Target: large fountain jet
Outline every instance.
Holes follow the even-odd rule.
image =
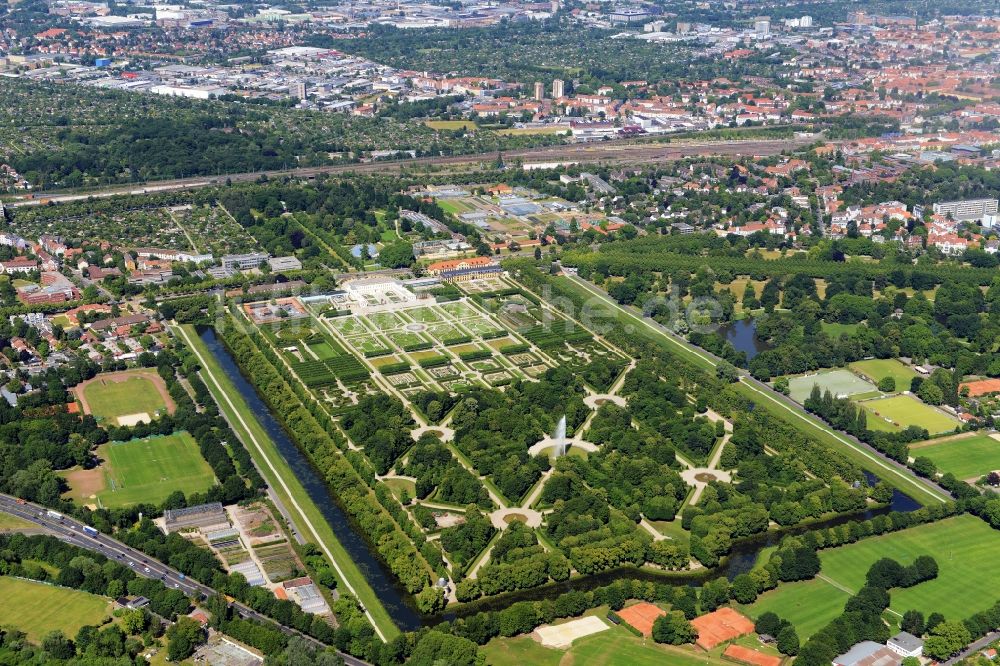
[[[568,444],[566,438],[566,417],[564,414],[558,422],[556,428],[553,438],[555,445],[555,453],[556,457],[565,455]]]

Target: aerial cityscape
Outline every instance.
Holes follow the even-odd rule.
[[[0,0],[0,598],[0,664],[282,666],[984,666],[1000,659],[1000,0],[496,0],[166,1]]]

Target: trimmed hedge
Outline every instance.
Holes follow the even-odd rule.
[[[401,374],[410,370],[411,366],[408,362],[402,361],[404,362],[399,362],[385,365],[377,369],[384,375],[388,375]]]
[[[418,362],[421,368],[431,368],[449,364],[452,360],[448,357],[440,355],[419,360]]]
[[[499,348],[500,354],[509,355],[530,351],[530,345],[525,343],[513,344],[504,346]]]
[[[474,361],[489,358],[492,356],[492,352],[485,350],[477,350],[473,351],[465,352],[459,354],[459,358],[464,361]]]

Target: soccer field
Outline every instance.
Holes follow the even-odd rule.
[[[901,430],[911,425],[915,425],[924,428],[932,435],[951,431],[959,424],[958,420],[941,411],[923,403],[909,395],[897,395],[895,396],[860,402],[861,406],[868,411],[868,428],[872,430],[895,431]]]
[[[877,390],[875,385],[846,370],[840,369],[835,369],[814,374],[789,378],[790,396],[799,403],[804,402],[809,396],[814,385],[818,385],[822,393],[828,390],[835,396],[846,396],[872,392]]]
[[[104,379],[99,375],[83,387],[83,395],[89,412],[99,419],[116,420],[120,417],[138,414],[146,414],[150,418],[154,418],[157,412],[167,408],[167,403],[154,382],[160,378],[153,373],[155,379],[145,373],[125,378],[119,377]]]
[[[917,373],[908,366],[895,359],[870,359],[851,363],[848,367],[852,370],[871,379],[876,384],[883,378],[889,376],[893,377],[896,383],[896,392],[909,390],[912,378],[916,377]]]
[[[215,481],[213,472],[201,455],[199,448],[191,435],[184,431],[166,436],[105,444],[98,448],[98,456],[105,460],[104,466],[105,488],[96,494],[104,507],[121,507],[143,502],[158,504],[176,490],[183,491],[186,495],[207,490]]]
[[[770,609],[795,624],[800,638],[805,639],[841,613],[849,591],[855,592],[863,586],[868,568],[878,559],[886,556],[907,565],[920,555],[932,555],[939,565],[939,577],[907,589],[891,589],[891,611],[901,614],[910,609],[918,609],[926,615],[940,611],[947,619],[960,620],[991,606],[997,599],[992,586],[982,584],[1000,577],[1000,533],[972,515],[963,515],[898,532],[866,539],[853,544],[819,552],[822,565],[820,577],[810,581],[780,585],[777,589],[766,593],[747,609],[754,618]],[[890,612],[887,617],[898,622],[899,616]]]
[[[959,479],[976,479],[994,470],[1000,470],[1000,441],[984,434],[932,444],[928,446],[911,446],[911,457],[926,457],[932,460],[943,474],[949,472]]]
[[[99,625],[104,617],[110,615],[111,610],[109,601],[102,597],[84,592],[3,576],[0,580],[0,596],[6,600],[0,607],[0,625],[18,628],[26,633],[29,640],[37,644],[49,631],[60,630],[68,637],[73,637],[83,625]]]

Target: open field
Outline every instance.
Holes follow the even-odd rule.
[[[908,366],[895,359],[871,359],[852,363],[848,366],[851,370],[870,379],[877,384],[880,379],[889,376],[893,377],[896,383],[896,392],[909,390],[911,380],[918,374]]]
[[[77,386],[74,390],[77,398],[81,401],[84,413],[93,415],[99,420],[114,420],[116,424],[125,424],[124,421],[133,421],[140,415],[145,415],[150,419],[163,410],[171,414],[175,407],[167,392],[162,379],[153,370],[134,370],[122,372],[101,374],[92,379]]]
[[[575,666],[661,666],[667,664],[671,666],[720,666],[733,663],[725,661],[711,653],[706,653],[689,646],[677,647],[657,644],[652,641],[639,638],[620,626],[613,626],[606,631],[576,640],[567,651],[544,647],[529,636],[521,636],[509,639],[497,638],[480,648],[480,654],[484,655],[488,666],[556,666],[560,664],[571,664]]]
[[[435,130],[456,130],[458,129],[473,130],[477,129],[477,125],[474,121],[462,120],[428,120],[423,123],[428,127]]]
[[[931,434],[937,434],[953,430],[959,424],[958,420],[943,412],[921,402],[916,398],[906,394],[857,403],[868,411],[868,428],[874,430],[896,431],[914,425],[924,428]]]
[[[96,493],[99,501],[104,507],[122,507],[144,502],[159,504],[173,492],[179,490],[187,495],[207,490],[215,481],[212,470],[202,457],[197,444],[188,432],[179,432],[171,435],[121,442],[113,442],[100,446],[97,451],[97,456],[103,460],[104,489]]]
[[[103,619],[111,614],[111,602],[102,597],[84,592],[3,576],[0,579],[0,595],[6,602],[0,606],[0,625],[16,627],[26,633],[30,641],[37,643],[50,631],[59,630],[68,637],[73,637],[83,625],[99,625]]]
[[[792,622],[803,640],[841,613],[848,596],[844,588],[855,591],[862,587],[868,568],[878,559],[886,556],[907,565],[920,555],[932,555],[940,566],[938,578],[907,589],[891,589],[891,610],[901,614],[910,609],[921,610],[926,615],[936,611],[951,619],[962,619],[991,605],[996,601],[993,587],[982,583],[1000,577],[1000,534],[972,515],[961,515],[946,520],[860,541],[856,543],[820,552],[822,566],[820,578],[803,582],[784,584],[760,597],[748,610],[753,618],[770,609]]]
[[[846,370],[836,369],[813,374],[789,378],[790,396],[798,402],[802,403],[808,398],[814,385],[818,385],[822,393],[828,390],[835,396],[847,396],[872,392],[877,390],[875,385]]]
[[[393,621],[355,562],[351,558],[295,475],[285,462],[277,448],[226,374],[206,348],[191,325],[182,325],[174,329],[187,346],[194,352],[202,369],[201,375],[217,404],[249,451],[269,486],[285,507],[298,530],[308,539],[317,544],[334,566],[338,581],[343,585],[341,589],[356,596],[363,605],[370,622],[376,627],[376,633],[385,640],[390,640],[401,633]]]
[[[934,461],[941,473],[951,472],[957,479],[969,479],[978,478],[994,470],[1000,470],[1000,441],[988,435],[980,434],[975,436],[949,440],[939,443],[930,443],[926,446],[911,446],[911,456],[916,457],[926,457]]]

